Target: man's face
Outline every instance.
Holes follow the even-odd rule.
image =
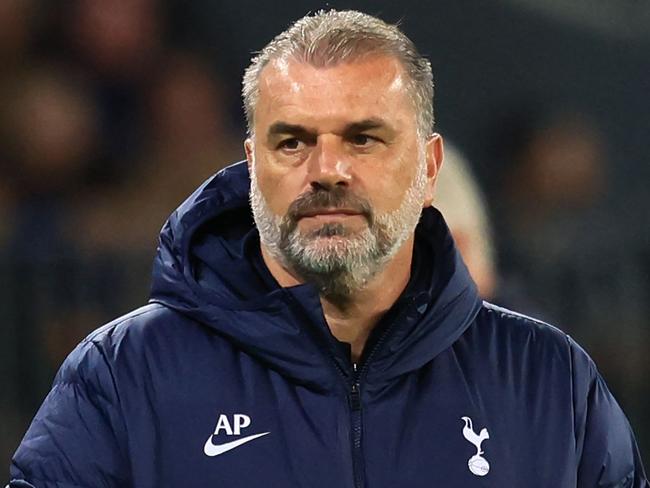
[[[389,56],[376,56],[327,68],[318,68],[289,59],[276,60],[265,67],[261,74],[259,98],[255,109],[254,138],[247,141],[246,148],[252,176],[251,201],[262,242],[270,252],[304,278],[312,278],[316,275],[357,272],[349,286],[360,286],[411,237],[423,205],[430,204],[434,179],[441,157],[441,141],[438,135],[425,142],[417,136],[415,111],[407,91],[407,81],[399,61]]]

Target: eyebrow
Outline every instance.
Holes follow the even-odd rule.
[[[282,134],[291,134],[295,135],[308,134],[313,133],[314,131],[303,126],[289,123],[281,121],[279,121],[272,124],[269,128],[267,133],[269,137],[272,136]]]
[[[392,127],[384,120],[380,118],[372,118],[368,119],[365,119],[361,121],[352,123],[346,126],[344,133],[354,133],[363,132],[367,130],[386,128],[392,130]]]
[[[369,130],[382,128],[387,129],[393,133],[395,129],[382,118],[369,118],[357,122],[353,122],[345,126],[343,130],[343,134],[353,134]],[[270,125],[267,134],[270,137],[282,134],[303,135],[313,135],[316,131],[313,129],[302,126],[303,125],[292,124],[282,121],[277,121]]]

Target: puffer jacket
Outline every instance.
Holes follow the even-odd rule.
[[[648,487],[629,424],[587,354],[571,338],[552,326],[481,301],[439,212],[427,208],[417,229],[411,280],[401,297],[373,331],[358,366],[351,363],[349,347],[333,338],[325,321],[317,291],[310,285],[280,288],[264,265],[248,203],[249,178],[245,163],[226,168],[206,182],[170,218],[161,233],[149,304],[96,330],[70,354],[14,456],[10,470],[11,488],[130,488],[199,487],[222,488],[432,488],[543,488]]]

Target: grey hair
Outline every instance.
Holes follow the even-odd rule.
[[[298,20],[286,30],[278,35],[255,56],[244,73],[242,93],[249,135],[253,135],[255,109],[259,96],[259,80],[261,72],[268,63],[276,59],[289,57],[316,67],[326,67],[372,55],[391,55],[400,61],[408,78],[407,88],[416,112],[418,133],[424,138],[432,133],[434,124],[433,101],[434,92],[432,71],[430,62],[419,54],[413,42],[395,25],[389,24],[375,17],[356,11],[321,10],[313,15],[308,15]]]

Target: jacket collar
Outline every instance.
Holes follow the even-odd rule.
[[[158,251],[154,264],[151,300],[166,305],[208,327],[272,369],[293,380],[316,389],[329,390],[340,388],[351,367],[342,346],[331,334],[324,319],[317,291],[310,285],[282,288],[276,284],[261,262],[254,259],[258,241],[248,202],[250,184],[247,165],[241,162],[224,169],[205,182],[172,214],[161,232]],[[416,233],[416,249],[411,282],[394,308],[373,333],[366,349],[365,382],[378,385],[424,365],[456,341],[472,322],[481,304],[474,285],[457,251],[443,218],[436,209],[425,209]]]

